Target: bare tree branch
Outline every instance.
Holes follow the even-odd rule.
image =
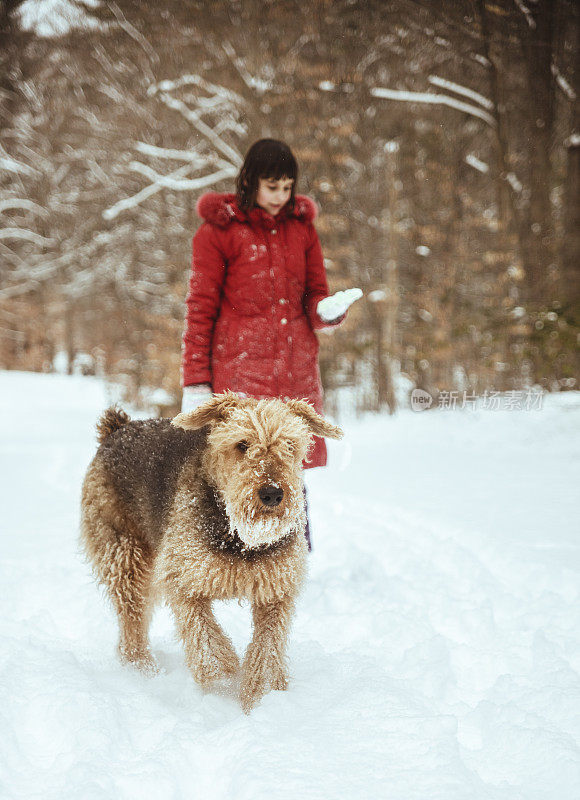
[[[492,127],[496,127],[496,122],[493,116],[479,108],[447,96],[442,94],[435,94],[393,90],[385,88],[372,88],[370,91],[371,95],[376,97],[398,101],[417,103],[423,103],[444,105],[463,112],[481,119]]]

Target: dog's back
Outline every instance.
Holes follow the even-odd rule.
[[[199,461],[207,433],[206,431],[186,431],[172,426],[169,419],[130,420],[125,413],[110,409],[102,415],[97,427],[101,443],[93,462],[113,490],[125,514],[132,520],[151,546],[156,547],[162,535],[167,514],[171,506],[181,470],[186,461]]]

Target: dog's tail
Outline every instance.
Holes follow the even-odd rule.
[[[96,425],[98,443],[102,444],[108,436],[131,421],[129,415],[122,410],[115,407],[109,407],[103,414]]]

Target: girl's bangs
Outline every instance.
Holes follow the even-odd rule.
[[[271,178],[275,180],[279,180],[283,178],[291,179],[295,181],[297,172],[296,163],[292,155],[288,156],[284,155],[264,165],[259,177],[264,179]]]

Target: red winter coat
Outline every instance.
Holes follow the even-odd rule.
[[[228,389],[256,397],[306,398],[322,413],[322,391],[318,362],[318,341],[313,330],[328,326],[316,313],[317,303],[329,294],[320,244],[313,223],[318,208],[309,197],[297,195],[293,211],[284,206],[274,218],[259,206],[244,212],[238,207],[235,194],[207,193],[198,200],[197,213],[205,220],[193,238],[193,259],[183,344],[183,385],[209,383],[216,394]],[[324,440],[316,437],[308,466],[322,466],[327,462]]]

